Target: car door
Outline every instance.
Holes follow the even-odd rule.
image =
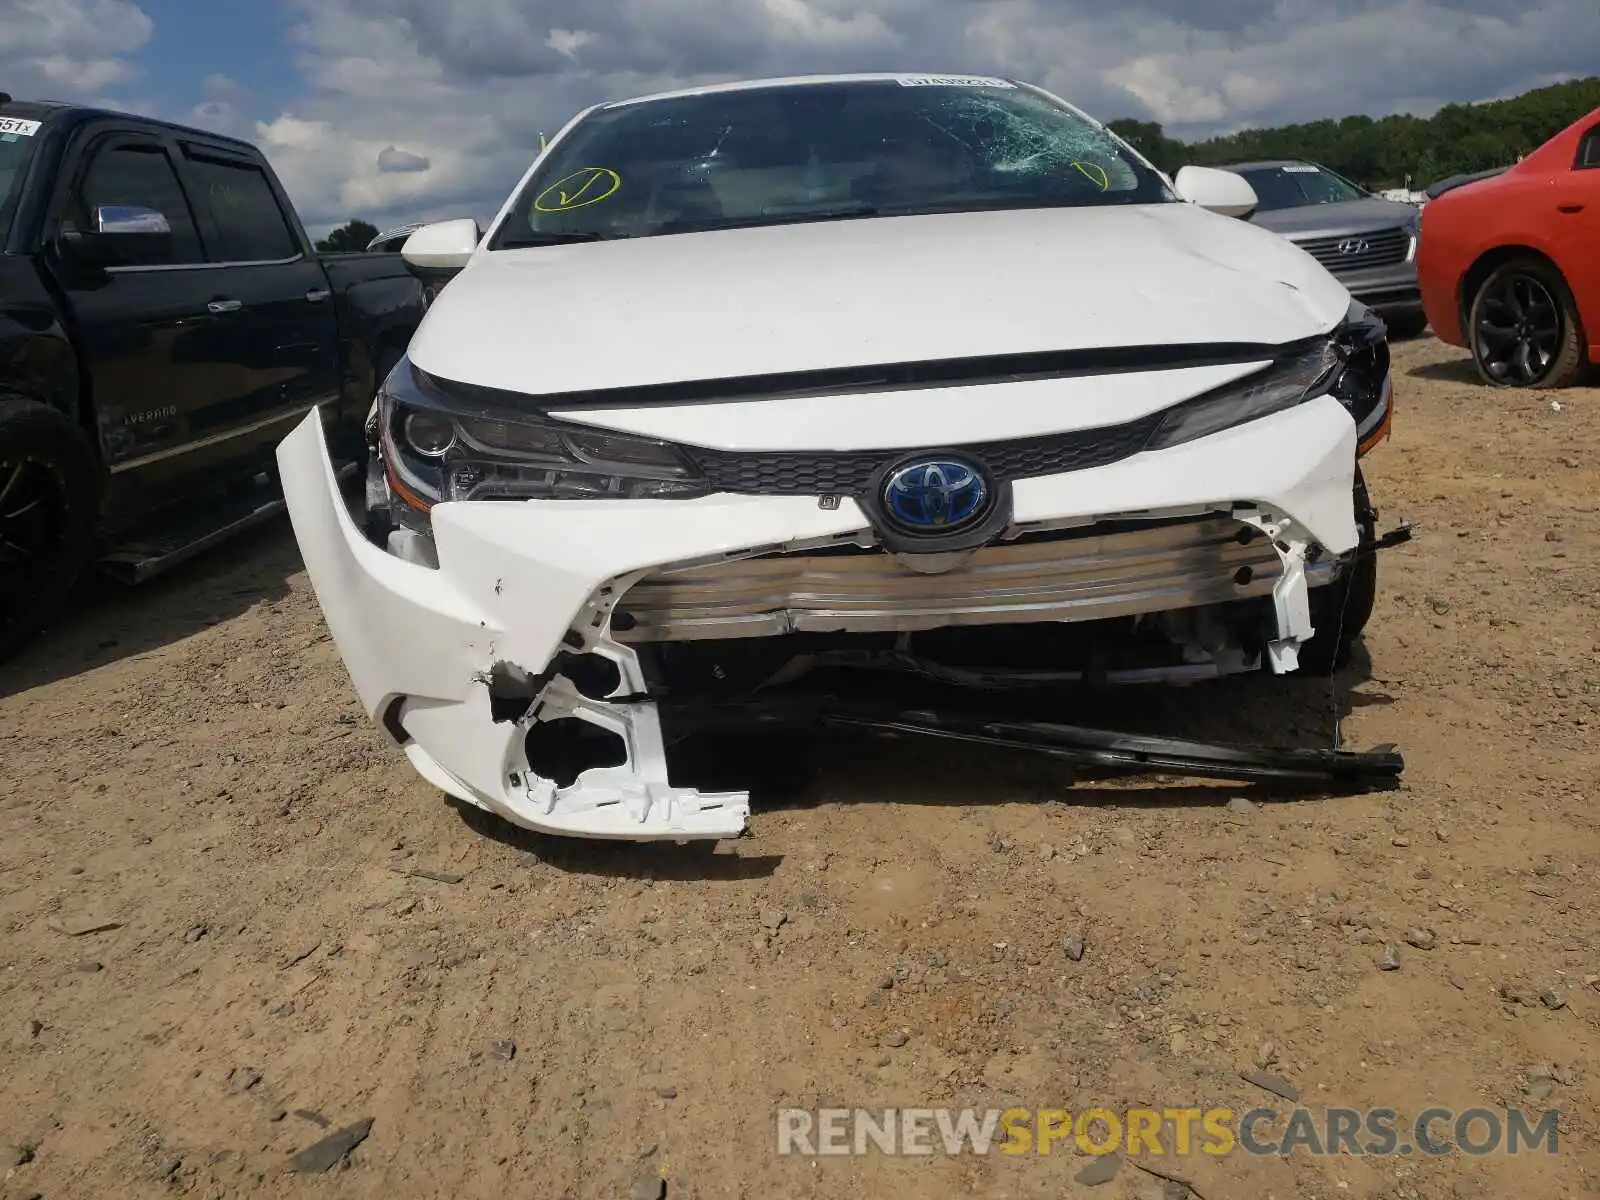
[[[1571,170],[1556,182],[1556,209],[1555,242],[1562,266],[1586,324],[1593,330],[1600,322],[1600,121],[1580,137]],[[1589,336],[1590,346],[1595,345],[1597,334],[1591,331]]]
[[[337,317],[325,270],[309,249],[262,165],[251,156],[229,146],[179,138],[182,172],[195,204],[215,276],[215,290],[230,310],[231,322],[219,326],[211,348],[220,360],[243,372],[244,385],[205,415],[214,428],[236,428],[243,447],[272,448],[286,431],[288,422],[314,406],[337,400],[340,389]]]
[[[133,261],[105,268],[69,264],[57,257],[57,281],[64,292],[87,374],[101,447],[117,493],[142,490],[122,486],[130,475],[158,491],[174,477],[175,463],[191,440],[191,422],[214,399],[214,384],[192,350],[206,341],[221,318],[209,308],[214,286],[194,212],[163,138],[151,132],[89,130],[64,176],[64,192],[58,202],[54,229],[61,242],[97,231],[97,211],[106,207],[150,209],[165,218],[170,234],[150,240]]]

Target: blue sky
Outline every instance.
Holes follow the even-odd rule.
[[[151,39],[132,58],[144,81],[142,90],[170,111],[185,111],[204,99],[202,81],[206,75],[221,74],[231,78],[260,101],[264,112],[288,106],[302,87],[302,78],[296,67],[290,44],[291,12],[273,0],[142,0],[140,6],[154,24]]]
[[[1489,98],[1600,70],[1600,3],[1595,0],[1138,0],[553,0],[1,0],[0,85],[15,94],[112,104],[248,138],[266,151],[315,234],[354,216],[385,226],[412,219],[492,215],[537,152],[540,130],[552,132],[590,102],[733,78],[847,70],[933,71],[1009,75],[1036,81],[1101,117],[1156,119],[1182,137],[1353,113],[1430,112],[1446,102]]]

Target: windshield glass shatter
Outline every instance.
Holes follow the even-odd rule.
[[[626,103],[598,110],[557,143],[517,198],[491,249],[510,249],[565,241],[634,237],[742,226],[1009,208],[1090,206],[1176,201],[1165,180],[1101,126],[1037,91],[1000,80],[907,78],[744,88]]]

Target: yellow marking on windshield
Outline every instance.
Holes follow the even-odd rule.
[[[597,203],[610,197],[623,185],[619,174],[611,169],[600,167],[585,167],[572,172],[551,184],[539,193],[534,202],[534,209],[544,213],[563,212]]]
[[[1096,183],[1102,192],[1109,190],[1110,184],[1109,175],[1103,166],[1093,163],[1085,164],[1078,161],[1073,161],[1072,166],[1092,182]]]

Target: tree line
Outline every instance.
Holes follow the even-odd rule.
[[[331,231],[329,235],[315,242],[315,249],[324,253],[351,253],[364,251],[367,245],[379,236],[379,229],[370,223],[360,219],[353,219],[345,225]]]
[[[1450,176],[1507,166],[1600,105],[1599,75],[1540,88],[1509,99],[1476,104],[1448,104],[1429,117],[1395,115],[1376,119],[1360,115],[1271,128],[1253,129],[1191,143],[1167,136],[1159,123],[1125,119],[1109,122],[1111,128],[1169,174],[1186,165],[1218,166],[1237,162],[1286,158],[1311,160],[1374,190],[1408,185],[1418,190]]]

